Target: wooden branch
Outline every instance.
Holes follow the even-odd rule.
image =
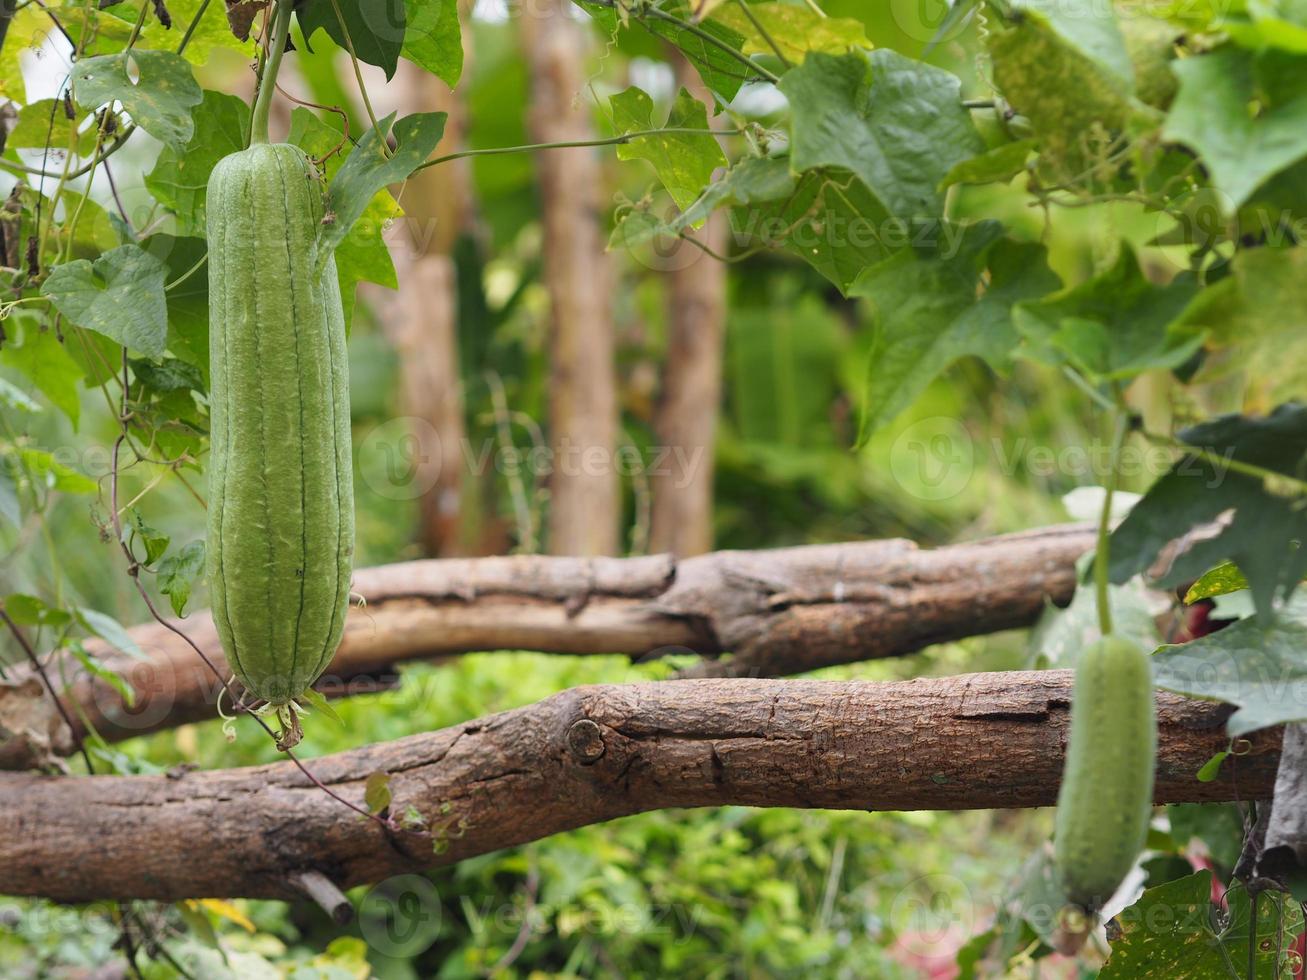
[[[312,760],[314,775],[348,800],[362,804],[368,774],[387,771],[396,815],[417,809],[434,835],[392,834],[327,797],[290,764],[162,776],[59,777],[0,772],[0,893],[78,902],[104,898],[176,899],[206,896],[297,897],[304,873],[316,872],[343,888],[516,845],[575,828],[656,808],[737,805],[890,810],[1034,807],[1054,803],[1063,760],[1072,678],[1069,670],[978,674],[890,683],[747,679],[715,679],[575,688],[529,706],[438,731]],[[1229,745],[1223,729],[1229,706],[1159,694],[1158,802],[1266,798],[1275,779],[1280,733],[1271,729],[1251,736],[1247,753],[1227,759],[1216,782],[1199,782],[1194,775],[1210,756]]]
[[[934,643],[1032,624],[1048,602],[1066,603],[1075,589],[1075,559],[1093,547],[1093,532],[1083,525],[1066,525],[925,551],[900,540],[824,545],[753,552],[719,552],[678,562],[666,556],[624,559],[582,559],[529,556],[423,561],[360,570],[353,585],[368,604],[351,610],[342,644],[319,687],[329,693],[363,693],[394,684],[393,665],[407,660],[483,650],[528,650],[572,654],[624,653],[639,659],[673,651],[735,656],[698,665],[699,674],[782,675],[843,663],[909,653]],[[143,663],[92,643],[93,656],[125,677],[135,691],[135,707],[129,711],[113,687],[91,676],[71,657],[57,661],[50,676],[70,678],[74,721],[89,720],[106,739],[117,740],[214,716],[219,684],[183,639],[155,623],[131,630],[149,660]],[[8,684],[0,680],[0,769],[33,768],[72,751],[73,739],[54,708],[17,668]],[[227,665],[208,614],[198,613],[176,624],[226,673]]]

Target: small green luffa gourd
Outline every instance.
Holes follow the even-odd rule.
[[[1152,807],[1157,738],[1151,659],[1139,645],[1119,635],[1107,635],[1082,651],[1075,672],[1068,746],[1057,806],[1054,851],[1057,874],[1068,902],[1091,914],[1112,896],[1130,871],[1145,843]]]

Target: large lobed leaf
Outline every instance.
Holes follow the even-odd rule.
[[[893,216],[907,218],[939,216],[943,206],[942,182],[955,165],[980,153],[985,147],[960,96],[960,82],[955,75],[885,49],[867,55],[860,52],[839,56],[811,52],[802,65],[785,74],[778,85],[789,100],[791,111],[791,165],[797,172],[829,166],[843,168],[855,174]]]
[[[1168,544],[1218,520],[1220,525],[1191,543],[1172,562],[1159,581],[1172,588],[1194,580],[1224,559],[1234,560],[1247,579],[1260,616],[1270,616],[1275,598],[1288,596],[1307,572],[1307,549],[1299,545],[1307,539],[1307,512],[1300,492],[1266,485],[1262,479],[1230,469],[1225,463],[1231,459],[1301,480],[1307,471],[1307,405],[1285,404],[1266,417],[1224,416],[1180,432],[1181,441],[1206,452],[1208,456],[1186,455],[1155,483],[1111,536],[1111,578],[1118,583],[1147,570]]]

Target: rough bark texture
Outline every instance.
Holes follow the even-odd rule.
[[[314,774],[336,792],[361,806],[369,773],[389,772],[395,814],[414,807],[449,847],[436,857],[431,838],[390,833],[327,797],[288,762],[257,768],[144,777],[58,777],[0,773],[0,893],[83,901],[103,898],[292,897],[299,874],[316,870],[343,888],[435,864],[449,863],[596,822],[657,808],[735,805],[891,810],[1033,807],[1055,803],[1069,719],[1070,671],[979,674],[891,683],[722,679],[576,688],[533,705],[446,729],[310,761]],[[1226,747],[1227,706],[1160,694],[1157,802],[1247,799],[1268,794],[1275,778],[1279,730],[1253,735],[1248,753],[1229,759],[1217,782],[1199,783],[1194,774],[1213,753]]]
[[[393,681],[393,665],[406,660],[481,650],[520,649],[573,654],[624,653],[638,658],[672,652],[695,652],[710,656],[732,650],[731,659],[703,662],[699,674],[780,675],[866,659],[905,654],[938,642],[1032,624],[1048,602],[1065,603],[1075,590],[1075,559],[1093,547],[1092,528],[1067,525],[924,551],[907,541],[892,540],[747,552],[719,552],[678,562],[667,556],[620,559],[578,559],[526,556],[422,561],[359,570],[352,586],[368,600],[366,608],[351,608],[341,648],[317,686],[326,692],[361,693]],[[142,664],[93,642],[92,655],[123,675],[136,691],[136,707],[128,711],[112,686],[91,677],[71,658],[56,660],[51,676],[74,680],[69,699],[106,739],[118,740],[214,715],[219,685],[186,642],[163,626],[150,623],[131,632],[150,659]],[[0,680],[0,769],[37,767],[73,750],[73,738],[31,675],[16,667],[8,684]],[[177,624],[225,673],[228,669],[208,615],[200,612]]]
[[[713,486],[715,439],[720,404],[727,281],[725,264],[686,242],[676,254],[677,264],[668,274],[668,340],[661,395],[654,422],[659,447],[678,449],[666,471],[650,475],[653,499],[649,548],[683,557],[711,551],[713,540]],[[729,231],[724,211],[714,211],[703,228],[692,234],[719,255],[726,251]],[[696,98],[711,107],[714,99],[686,58],[678,57],[678,80]]]
[[[554,452],[548,520],[548,550],[555,555],[611,555],[618,552],[620,497],[614,454],[618,424],[613,327],[609,304],[610,272],[599,216],[602,177],[596,152],[586,147],[541,152],[535,156],[544,228],[544,276],[551,303],[549,415],[550,438]],[[548,142],[593,139],[585,97],[586,33],[570,15],[569,0],[539,0],[522,8],[521,34],[530,68],[531,94],[528,128],[533,142]]]

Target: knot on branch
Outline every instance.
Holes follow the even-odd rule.
[[[566,739],[569,750],[574,758],[582,765],[592,765],[604,755],[606,748],[600,726],[590,719],[581,719],[572,724],[568,730]]]

